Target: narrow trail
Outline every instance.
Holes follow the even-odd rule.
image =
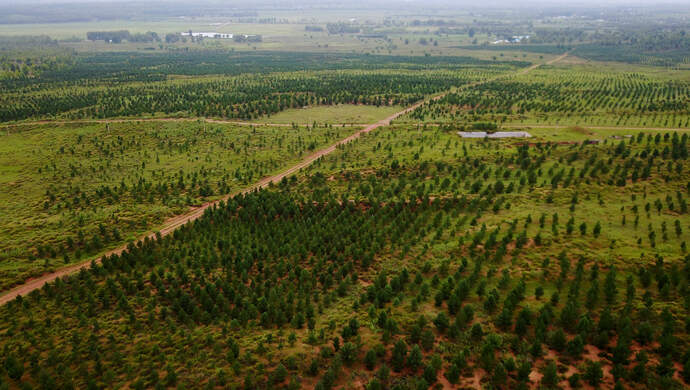
[[[340,146],[351,142],[363,135],[383,126],[387,126],[395,119],[412,111],[425,104],[428,100],[423,100],[386,118],[357,131],[351,135],[325,148],[311,154],[295,165],[278,174],[266,177],[247,188],[227,195],[218,200],[206,203],[199,207],[195,208],[189,212],[169,219],[163,224],[158,232],[162,236],[167,236],[181,226],[189,222],[199,219],[208,208],[239,194],[245,194],[266,187],[272,183],[277,183],[286,177],[308,166],[318,159],[333,152]],[[23,296],[43,287],[47,283],[76,272],[84,268],[89,268],[92,261],[99,262],[101,257],[122,253],[127,249],[127,243],[94,258],[62,268],[54,272],[45,274],[41,276],[27,280],[24,284],[17,286],[0,295],[0,305],[4,305],[19,296]],[[430,98],[429,100],[437,100],[451,92],[472,87],[507,76],[501,75],[496,77],[467,84],[444,92]],[[93,123],[113,123],[127,121],[146,121],[146,119],[128,120],[101,120],[89,121]],[[543,64],[535,64],[520,70],[516,74],[523,74],[537,68]],[[565,58],[569,53],[564,54],[544,63],[552,64]],[[155,239],[157,232],[151,232],[137,239],[140,241],[146,238]],[[39,121],[32,124],[43,124],[58,123],[52,121]],[[217,121],[221,123],[247,123],[245,122]],[[169,120],[184,120],[195,121],[187,119],[170,118]],[[208,123],[215,120],[206,120]]]
[[[616,131],[620,130],[643,131],[663,131],[686,132],[690,132],[690,128],[657,127],[624,126],[590,125],[581,125],[577,124],[569,125],[530,124],[525,124],[513,123],[511,124],[501,124],[498,129],[499,132],[502,129],[520,129],[524,130],[535,129],[566,129],[581,128],[587,130],[605,130]],[[438,126],[444,123],[432,122],[418,122],[420,123],[414,122],[419,125]]]
[[[501,124],[500,128],[510,128],[527,129],[531,128],[540,129],[569,129],[579,127],[586,129],[599,130],[636,130],[659,131],[690,131],[690,129],[686,128],[655,127],[622,126],[605,126],[592,125],[588,126],[582,125],[555,125],[533,124]]]

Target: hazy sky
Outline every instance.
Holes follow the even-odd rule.
[[[398,4],[404,4],[412,8],[426,9],[451,8],[485,9],[494,8],[519,9],[530,9],[562,7],[570,9],[585,8],[593,9],[623,6],[642,7],[649,6],[662,8],[670,6],[674,8],[685,6],[690,13],[690,0],[517,0],[387,0],[350,0],[346,2],[334,0],[191,0],[0,0],[0,7],[5,6],[19,7],[24,10],[24,14],[30,15],[30,11],[26,12],[34,4],[49,4],[53,7],[58,4],[92,3],[90,4],[106,3],[115,4],[138,3],[144,6],[148,6],[169,3],[175,3],[201,7],[210,5],[214,7],[247,9],[258,8],[268,9],[272,6],[282,6],[293,7],[302,5],[326,7],[331,3],[338,8],[359,8],[366,9],[379,6],[390,6],[394,7]]]
[[[664,4],[687,5],[690,11],[690,0],[663,0],[659,1],[655,0],[529,0],[525,1],[503,0],[492,0],[480,2],[473,0],[367,0],[366,3],[393,3],[420,4],[420,5],[432,3],[438,5],[442,4],[455,5],[464,5],[479,6],[482,4],[503,4],[508,7],[513,7],[529,3],[533,4],[537,3],[547,5],[615,5],[638,4],[655,5]],[[0,0],[0,5],[26,5],[32,3],[48,3],[52,4],[67,3],[130,3],[134,2],[149,3],[163,3],[178,2],[191,3],[186,0]],[[221,4],[238,7],[251,7],[257,1],[249,2],[238,0],[195,0],[191,2],[197,4],[204,3]],[[263,0],[258,3],[294,4],[298,4],[300,0]],[[306,2],[311,4],[318,3],[315,0],[306,0]]]

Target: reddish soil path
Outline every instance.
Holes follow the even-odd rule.
[[[206,209],[237,194],[246,193],[265,187],[272,183],[277,183],[284,178],[308,166],[318,159],[336,150],[339,146],[344,145],[380,127],[389,125],[395,119],[414,110],[423,105],[426,101],[421,101],[382,120],[370,125],[339,141],[332,145],[308,155],[304,160],[278,174],[264,178],[246,189],[225,196],[218,200],[206,203],[185,214],[171,218],[165,222],[159,231],[162,237],[167,235],[188,222],[193,221],[201,217]],[[91,266],[91,261],[100,262],[102,255],[97,258],[68,266],[51,273],[27,280],[24,284],[15,287],[0,296],[0,306],[13,300],[18,296],[24,296],[35,290],[42,288],[45,284]],[[432,97],[431,100],[437,100],[449,93],[459,89],[471,88],[486,82],[507,76],[501,75],[494,78],[467,84]],[[146,121],[146,119],[134,120],[126,120],[104,120],[84,121],[84,123],[98,123],[132,121]],[[107,252],[103,255],[119,254],[126,250],[127,244]],[[535,64],[527,68],[521,69],[518,74],[525,73],[540,66],[542,64]],[[565,58],[568,52],[546,63],[550,64]],[[152,232],[138,239],[155,238],[157,232]],[[50,121],[30,122],[36,124],[59,123]],[[169,118],[157,120],[181,121],[186,119]],[[222,123],[243,123],[245,122],[218,121]]]
[[[560,125],[538,124],[529,124],[509,123],[509,124],[500,124],[498,131],[505,129],[517,129],[521,130],[540,129],[566,129],[581,128],[587,130],[602,130],[609,131],[607,130],[616,131],[626,130],[633,131],[655,131],[666,132],[670,131],[679,132],[690,132],[690,128],[658,127],[623,126],[591,125]],[[419,122],[419,125],[438,126],[442,123]]]
[[[690,129],[684,128],[658,127],[649,127],[627,126],[608,126],[590,125],[586,126],[580,125],[556,125],[534,124],[503,124],[499,127],[505,128],[528,129],[532,128],[539,129],[568,129],[576,127],[580,127],[593,130],[620,130],[643,131],[690,131]]]

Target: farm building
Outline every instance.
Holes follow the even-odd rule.
[[[527,138],[532,136],[527,132],[523,131],[503,132],[499,132],[489,133],[480,131],[474,132],[467,132],[461,131],[457,133],[463,138]]]
[[[208,38],[231,39],[233,39],[233,34],[226,33],[208,32],[195,32],[190,31],[186,32],[182,32],[181,35],[184,36],[195,37]]]
[[[528,35],[522,35],[518,36],[513,36],[510,38],[502,39],[492,42],[492,44],[500,44],[515,43],[519,43],[530,38],[530,36]]]

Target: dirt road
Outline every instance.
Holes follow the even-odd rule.
[[[271,183],[277,183],[284,178],[308,166],[318,159],[336,150],[338,146],[346,144],[380,127],[388,125],[395,119],[423,105],[426,101],[421,101],[382,120],[368,126],[326,148],[309,155],[299,163],[278,174],[264,178],[246,189],[224,196],[222,200],[241,193],[247,193],[267,186]],[[0,305],[3,305],[19,296],[23,296],[58,278],[77,272],[81,269],[90,267],[92,260],[99,261],[102,255],[96,259],[92,259],[62,268],[56,271],[28,280],[23,284],[13,288],[0,296]],[[182,225],[200,218],[206,209],[221,201],[216,201],[207,203],[184,214],[167,220],[159,231],[162,236],[166,236]],[[470,88],[489,81],[506,76],[502,75],[491,79],[471,83],[440,94],[430,98],[436,100],[455,90]],[[120,254],[126,249],[126,244],[105,253],[105,255]],[[517,72],[521,74],[537,68],[542,64],[536,64]],[[546,63],[551,64],[566,57],[568,52]],[[152,232],[138,239],[142,240],[147,237],[155,239],[156,233]],[[96,120],[91,123],[129,121],[131,120],[119,120],[105,121]],[[45,121],[31,123],[57,123],[55,122]],[[167,120],[185,120],[175,118]],[[226,123],[243,123],[241,122],[222,122]]]
[[[580,127],[585,129],[600,130],[630,130],[653,131],[690,131],[690,129],[686,128],[649,127],[625,126],[602,126],[592,125],[588,126],[576,125],[552,125],[530,124],[501,124],[500,127],[503,128],[530,129],[528,128],[543,129],[571,129],[576,127]]]

